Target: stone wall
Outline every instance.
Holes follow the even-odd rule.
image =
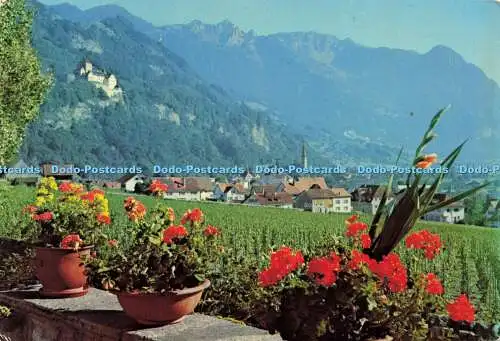
[[[36,291],[13,291],[0,293],[0,304],[10,307],[13,313],[12,317],[0,320],[0,341],[145,341],[149,340],[164,341],[270,341],[282,340],[278,335],[270,335],[264,331],[213,317],[197,314],[190,315],[182,322],[178,324],[156,328],[145,328],[138,325],[124,314],[115,296],[107,292],[95,289],[91,289],[87,295],[79,298],[59,299],[43,299],[39,298]]]

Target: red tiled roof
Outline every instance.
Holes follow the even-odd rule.
[[[260,205],[280,205],[293,204],[293,197],[289,193],[281,192],[277,192],[273,193],[260,194],[260,193],[255,194],[256,199]]]
[[[331,188],[331,191],[334,193],[335,197],[351,197],[351,194],[347,192],[347,190],[343,188]]]
[[[294,195],[298,195],[304,191],[311,189],[312,186],[318,187],[321,189],[328,189],[325,179],[322,177],[301,177],[296,181],[292,184],[288,183],[284,183],[284,192]]]
[[[337,196],[336,195],[333,191],[332,191],[328,189],[310,189],[305,191],[301,194],[301,198],[303,196],[313,200],[316,199],[331,199]]]
[[[214,189],[210,178],[200,177],[191,177],[181,178],[171,177],[165,182],[169,187],[167,193],[182,192],[188,192],[192,193],[201,192],[210,192]]]
[[[234,188],[236,192],[241,194],[246,192],[244,187],[243,184],[238,183],[236,184],[230,185],[225,188],[224,192],[226,193],[233,189]]]
[[[252,186],[251,191],[257,193],[263,194],[264,193],[272,193],[276,192],[277,185],[270,185],[256,185]]]
[[[218,186],[218,187],[220,191],[223,191],[221,192],[225,193],[226,189],[231,186],[230,184],[226,183],[221,183],[216,185]]]

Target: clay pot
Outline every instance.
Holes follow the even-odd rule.
[[[40,292],[41,296],[56,298],[77,297],[85,295],[88,291],[87,278],[84,265],[81,256],[90,256],[90,252],[93,246],[87,246],[76,251],[72,249],[58,248],[43,248],[45,247],[36,248],[36,255],[35,259],[36,265],[36,275],[43,286]]]
[[[164,294],[156,293],[138,293],[116,292],[117,298],[125,313],[140,324],[151,326],[158,326],[182,322],[186,315],[193,313],[201,298],[203,291],[210,286],[210,281],[206,279],[203,283],[196,287],[168,292]]]

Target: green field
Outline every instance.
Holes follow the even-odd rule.
[[[200,207],[205,213],[208,223],[220,227],[223,232],[223,242],[237,253],[244,254],[247,259],[253,258],[261,261],[265,260],[262,256],[268,253],[270,247],[285,244],[305,250],[311,250],[329,235],[343,236],[345,215],[339,214],[317,214],[283,209],[250,207],[203,202],[167,201],[179,217],[188,208]],[[399,252],[412,270],[432,271],[442,278],[448,296],[454,296],[463,291],[471,294],[476,307],[480,307],[480,318],[487,322],[500,320],[500,253],[498,249],[500,242],[500,230],[471,226],[436,223],[420,222],[416,228],[426,228],[441,235],[447,249],[432,261],[421,260],[417,262],[413,256],[416,252],[400,247]],[[11,187],[0,192],[0,236],[22,238],[18,228],[18,221],[22,207],[31,201],[33,190],[25,187]],[[122,205],[125,195],[118,193],[108,193],[113,222],[110,228],[109,235],[123,243],[127,243],[126,217],[123,213]],[[138,198],[149,207],[153,206],[155,198],[142,196]],[[370,217],[361,217],[367,222]]]

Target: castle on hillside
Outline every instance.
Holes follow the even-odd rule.
[[[114,74],[107,74],[101,70],[95,68],[93,64],[87,59],[81,63],[79,70],[80,77],[85,77],[88,81],[94,83],[98,87],[102,89],[108,96],[108,97],[112,97],[121,94],[122,92],[121,88],[118,85],[118,80]]]

